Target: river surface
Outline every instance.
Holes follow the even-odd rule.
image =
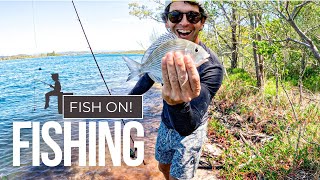
[[[64,166],[62,161],[59,166],[49,167],[40,162],[40,166],[32,166],[32,140],[33,136],[31,128],[27,128],[21,129],[20,136],[20,141],[29,141],[29,148],[21,148],[20,161],[20,166],[13,166],[13,122],[17,121],[36,122],[40,122],[40,127],[48,121],[56,121],[63,127],[65,121],[57,109],[57,97],[53,96],[50,99],[50,107],[44,110],[44,105],[45,101],[44,94],[52,89],[44,83],[55,84],[51,78],[51,73],[59,73],[60,80],[63,92],[71,92],[75,95],[107,95],[108,91],[101,77],[98,69],[91,55],[78,55],[76,56],[61,56],[18,60],[0,61],[0,68],[0,174],[0,178],[17,179],[133,179],[163,179],[157,168],[157,164],[154,158],[154,147],[157,130],[160,120],[162,102],[159,86],[155,86],[146,93],[143,98],[143,110],[144,118],[135,120],[124,120],[125,122],[132,121],[138,121],[143,125],[145,136],[137,138],[133,135],[134,140],[144,141],[144,145],[145,154],[144,158],[145,164],[135,167],[126,166],[122,158],[122,165],[118,167],[113,166],[111,160],[110,153],[106,151],[106,166],[88,166],[80,167],[78,164],[78,148],[72,148],[72,166]],[[137,79],[127,82],[126,81],[129,71],[122,58],[123,55],[112,54],[108,55],[102,54],[96,55],[97,60],[107,84],[113,95],[126,95],[132,89],[135,84]],[[79,136],[78,127],[79,122],[85,122],[88,124],[93,121],[97,123],[103,121],[108,122],[113,133],[113,122],[120,120],[108,119],[79,119],[77,120],[72,120],[72,139],[77,140]],[[53,131],[50,131],[51,138],[60,146],[63,152],[64,141],[63,134],[57,134]],[[40,153],[44,152],[48,152],[51,158],[54,158],[52,149],[40,138]],[[139,62],[142,57],[141,55],[124,55]],[[87,129],[87,145],[88,143],[88,127]],[[88,160],[88,144],[87,146],[87,162]],[[109,149],[106,142],[106,150]]]

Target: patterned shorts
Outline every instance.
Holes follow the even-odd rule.
[[[155,151],[155,156],[156,160],[163,164],[171,164],[170,171],[170,175],[178,179],[192,179],[198,166],[201,153],[201,148],[204,141],[206,137],[207,131],[207,123],[200,126],[191,134],[187,136],[181,136],[176,130],[172,129],[168,129],[165,124],[161,122],[158,132],[158,134]]]

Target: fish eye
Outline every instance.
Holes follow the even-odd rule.
[[[198,52],[198,48],[195,48],[195,52]]]

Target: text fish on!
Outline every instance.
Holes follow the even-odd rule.
[[[83,113],[92,112],[102,112],[102,108],[103,109],[110,113],[117,112],[121,113],[122,112],[126,113],[131,112],[132,112],[132,102],[127,102],[123,103],[119,102],[109,102],[104,105],[103,106],[101,102],[70,102],[70,112],[85,112]]]
[[[63,96],[63,112],[64,118],[89,118],[93,119],[100,118],[116,118],[121,119],[125,118],[138,119],[143,119],[143,97],[135,95],[113,96],[100,96],[80,95],[76,96],[72,95],[73,96]]]
[[[78,140],[72,140],[71,122],[63,122],[63,129],[58,122],[51,121],[44,123],[40,131],[40,122],[28,122],[13,122],[13,166],[20,166],[20,156],[22,148],[29,148],[30,142],[32,140],[32,166],[40,166],[40,158],[46,166],[56,166],[60,164],[63,158],[64,160],[64,166],[71,166],[71,154],[72,148],[79,148],[79,166],[87,166],[87,139],[86,135],[87,127],[86,122],[78,122],[79,130]],[[144,137],[144,130],[141,123],[134,121],[127,122],[121,130],[121,121],[114,121],[114,137],[112,137],[108,122],[98,122],[98,139],[96,136],[97,122],[89,122],[88,129],[89,134],[88,141],[88,146],[89,166],[96,166],[97,164],[96,160],[97,154],[96,150],[97,148],[97,139],[98,141],[98,154],[99,156],[98,161],[98,166],[105,166],[106,147],[105,142],[107,142],[113,166],[121,166],[121,153],[123,156],[123,161],[129,166],[138,166],[143,162],[144,156],[144,141],[134,141],[133,147],[137,149],[137,154],[135,159],[130,157],[130,131],[134,128],[133,132],[137,132],[136,137]],[[52,139],[50,135],[52,132],[52,128],[55,132],[55,134],[63,134],[64,139],[63,152],[59,145]],[[52,150],[54,154],[54,158],[52,159],[48,152],[40,152],[40,139],[41,135],[43,140]],[[21,141],[21,133],[26,131],[20,129],[29,129],[32,128],[32,139]]]

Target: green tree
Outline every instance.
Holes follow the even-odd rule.
[[[315,42],[317,37],[319,39],[316,35],[319,35],[320,23],[320,10],[319,2],[307,1],[300,2],[280,1],[278,2],[274,2],[273,5],[279,16],[285,20],[293,29],[297,33],[301,40],[296,39],[291,37],[286,38],[287,41],[292,41],[296,43],[300,44],[308,48],[312,53],[315,58],[320,65],[320,54],[317,46]],[[310,22],[311,18],[313,22]],[[312,23],[316,21],[316,24]]]

